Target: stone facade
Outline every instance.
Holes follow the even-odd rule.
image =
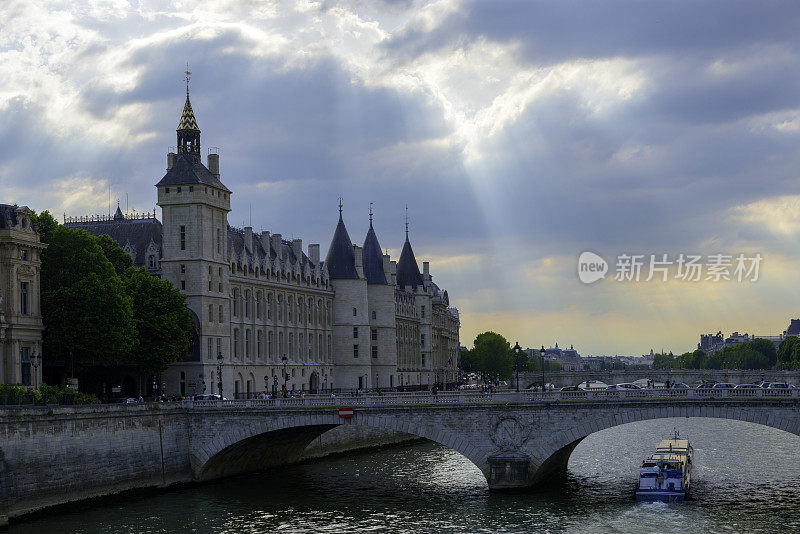
[[[178,150],[168,154],[166,174],[156,185],[162,219],[134,232],[131,218],[120,212],[102,221],[71,218],[68,225],[110,235],[133,257],[136,265],[145,265],[153,274],[169,280],[185,294],[196,325],[190,356],[171,366],[162,377],[168,396],[218,393],[221,380],[223,395],[230,398],[283,388],[309,392],[421,386],[455,380],[458,363],[458,313],[449,307],[448,294],[433,283],[426,264],[424,282],[409,291],[397,286],[392,272],[396,264],[380,249],[370,216],[370,229],[363,247],[352,244],[341,216],[325,261],[320,258],[320,245],[311,243],[304,253],[302,239],[285,240],[279,233],[254,233],[251,227],[235,228],[228,225],[231,191],[221,182],[219,154],[209,154],[205,166],[200,160],[200,134],[188,96],[178,130]],[[402,342],[397,328],[398,320],[404,323]],[[403,365],[397,358],[402,345],[405,356]],[[406,259],[404,266],[417,265],[414,257]],[[410,307],[397,304],[402,299],[414,302]]]
[[[41,252],[47,246],[40,242],[38,234],[31,222],[32,212],[29,208],[0,204],[0,383],[28,385],[37,385],[41,380],[41,360],[43,327],[40,304],[40,280]]]

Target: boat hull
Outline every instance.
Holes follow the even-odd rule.
[[[636,490],[636,500],[643,502],[654,502],[677,503],[683,503],[686,497],[685,492],[681,491],[648,490],[647,490]]]

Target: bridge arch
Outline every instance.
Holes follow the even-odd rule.
[[[316,438],[325,432],[339,426],[362,426],[406,433],[433,441],[454,450],[464,456],[485,473],[487,458],[490,452],[478,444],[471,443],[462,435],[434,423],[425,421],[420,418],[400,418],[390,415],[368,415],[357,420],[345,420],[334,414],[299,415],[291,417],[265,418],[255,415],[247,417],[252,420],[243,425],[241,415],[233,425],[222,419],[219,425],[205,421],[203,430],[193,429],[193,443],[190,461],[196,480],[202,481],[256,471],[277,465],[286,465],[299,460],[306,447]]]
[[[579,443],[591,434],[610,428],[630,423],[647,420],[674,418],[712,418],[748,422],[785,431],[800,436],[800,414],[796,409],[785,408],[776,410],[775,406],[670,406],[656,407],[644,405],[625,408],[614,414],[601,414],[585,417],[575,424],[566,426],[539,440],[530,451],[531,458],[538,467],[534,476],[534,484],[560,471],[566,470],[570,456]]]

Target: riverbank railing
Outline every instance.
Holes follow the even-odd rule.
[[[607,403],[648,400],[680,400],[684,399],[731,400],[800,399],[800,389],[732,389],[690,388],[684,389],[597,390],[568,391],[524,391],[520,392],[506,391],[491,393],[472,391],[439,392],[435,395],[429,392],[397,393],[377,395],[371,394],[352,396],[309,395],[283,398],[228,400],[186,400],[183,405],[192,408],[258,408],[281,407],[338,407],[399,406],[429,404],[450,405],[527,403],[532,402],[578,402],[593,401]]]

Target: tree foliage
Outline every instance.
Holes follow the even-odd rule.
[[[682,354],[676,357],[671,354],[655,354],[653,367],[659,369],[677,368],[682,369],[768,369],[774,366],[776,355],[774,344],[768,340],[762,339],[756,339],[750,342],[727,346],[710,356],[700,349]]]
[[[514,359],[509,342],[501,335],[492,331],[479,334],[474,341],[473,356],[478,371],[490,377],[498,377],[502,379],[506,379],[510,377],[514,368]]]
[[[44,341],[45,357],[67,359],[71,353],[76,363],[93,364],[135,363],[143,373],[160,373],[186,352],[194,325],[183,294],[168,281],[160,280],[142,269],[136,270],[130,256],[109,236],[94,237],[85,231],[61,226],[46,210],[33,218],[41,240],[48,244],[42,255],[41,288],[42,315],[45,326]]]
[[[143,269],[130,271],[125,283],[127,293],[132,298],[134,323],[138,334],[137,343],[129,359],[137,364],[141,371],[148,374],[161,373],[183,353],[187,351],[189,344],[189,337],[194,325],[189,311],[185,304],[185,296],[168,281],[159,279],[149,274]]]
[[[48,246],[42,254],[41,293],[42,314],[45,327],[44,342],[48,355],[64,358],[72,354],[76,362],[108,364],[116,363],[129,353],[136,340],[131,303],[123,284],[95,238],[83,230],[76,230],[61,226],[57,226],[47,233]]]

